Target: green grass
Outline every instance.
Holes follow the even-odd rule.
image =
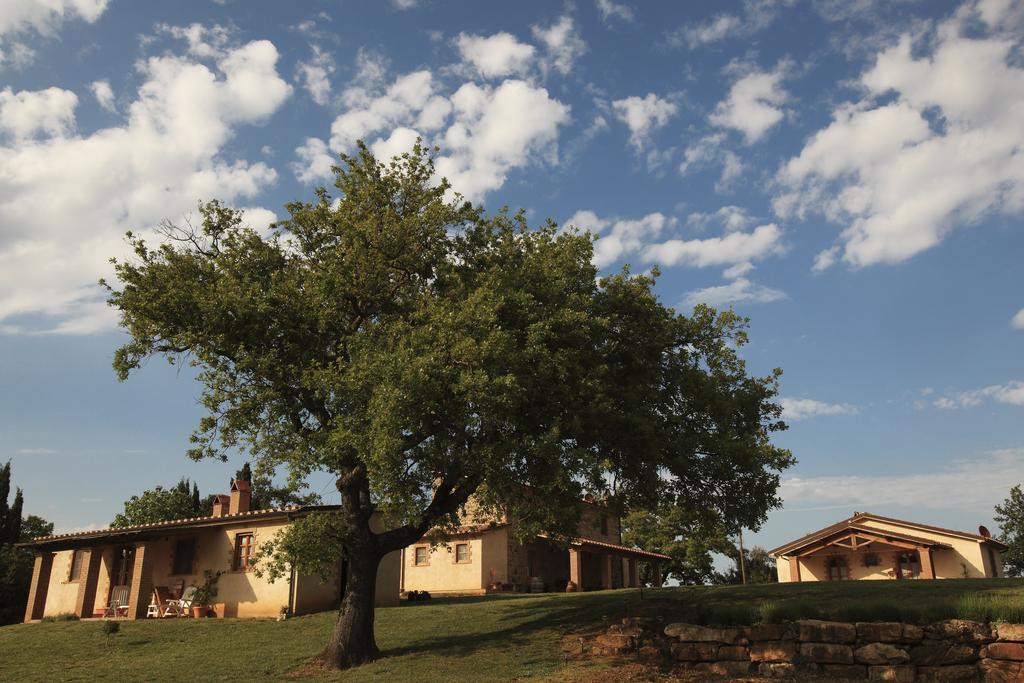
[[[377,610],[377,640],[386,657],[379,661],[340,675],[302,667],[325,646],[335,615],[327,613],[278,622],[267,620],[176,620],[121,622],[121,632],[106,637],[99,621],[60,621],[0,628],[0,680],[191,680],[226,676],[246,680],[278,680],[293,673],[305,680],[375,681],[392,680],[504,680],[519,678],[559,680],[587,673],[608,663],[565,661],[558,647],[561,635],[571,630],[620,618],[656,601],[672,608],[678,618],[699,623],[723,625],[814,617],[860,620],[904,619],[922,621],[956,617],[1024,622],[1024,580],[947,580],[814,583],[737,587],[700,587],[651,590],[625,590],[600,593],[497,596],[482,598],[444,599]]]

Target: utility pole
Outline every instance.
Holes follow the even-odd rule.
[[[746,572],[744,550],[743,543],[742,528],[738,528],[739,561],[742,585],[746,585],[747,581]]]

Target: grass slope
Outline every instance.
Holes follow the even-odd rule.
[[[558,648],[560,636],[570,630],[635,612],[652,599],[670,600],[689,621],[724,624],[817,616],[847,619],[908,619],[917,621],[956,617],[1024,622],[1024,580],[992,580],[896,581],[789,584],[739,587],[691,587],[643,591],[625,590],[599,593],[530,595],[440,600],[377,610],[377,638],[385,659],[339,675],[302,666],[323,648],[335,617],[331,612],[279,622],[264,620],[155,620],[121,623],[121,632],[107,638],[99,622],[56,622],[0,627],[0,680],[192,680],[228,676],[235,680],[278,680],[289,675],[314,680],[506,680],[512,678],[564,679],[582,675],[603,664],[565,662]]]

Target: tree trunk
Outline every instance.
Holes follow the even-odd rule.
[[[338,617],[325,653],[325,664],[335,668],[346,668],[363,664],[377,658],[380,654],[375,642],[374,627],[374,612],[376,577],[380,556],[369,548],[348,553],[348,575]]]

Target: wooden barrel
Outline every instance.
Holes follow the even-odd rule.
[[[530,593],[541,593],[545,592],[545,585],[543,579],[540,577],[530,577]]]

